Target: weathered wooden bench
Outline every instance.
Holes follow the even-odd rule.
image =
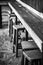
[[[41,65],[42,54],[41,54],[40,50],[32,50],[28,51],[23,51],[22,59],[23,58],[21,65]]]
[[[34,64],[33,65],[37,63],[37,64],[38,65],[38,63],[41,64],[41,53],[38,47],[35,43],[34,41],[22,41],[21,46],[22,44],[22,56],[21,65],[28,65],[29,62],[30,65]]]

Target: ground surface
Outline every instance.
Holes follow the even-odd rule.
[[[20,65],[21,63],[21,53],[22,53],[20,49],[19,51],[19,56],[20,57],[16,58],[16,53],[13,53],[13,42],[11,42],[11,38],[9,36],[9,29],[0,29],[0,65],[7,65],[5,64],[10,65]]]

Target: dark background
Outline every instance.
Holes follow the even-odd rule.
[[[1,1],[13,1],[11,0],[0,0]],[[12,0],[14,1],[16,0]]]

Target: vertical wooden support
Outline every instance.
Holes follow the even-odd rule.
[[[42,45],[42,56],[41,65],[43,64],[43,42]]]
[[[0,28],[2,28],[2,21],[1,10],[1,4],[0,6]]]
[[[28,41],[28,32],[26,30],[26,41]]]
[[[37,65],[42,65],[40,58],[39,60],[39,64]]]
[[[17,36],[16,38],[17,32],[18,31],[14,30],[14,36],[13,47],[13,53],[15,53],[15,49],[14,44],[15,46],[17,41],[16,40]],[[17,16],[15,14],[16,19],[15,24],[17,24]],[[17,58],[17,53],[16,55]],[[17,52],[17,48],[16,51]]]
[[[14,36],[13,47],[13,53],[15,53],[15,49],[14,45],[16,44],[16,30],[14,30]]]
[[[16,17],[16,21],[15,22],[17,26],[17,16],[14,17]]]
[[[24,56],[22,52],[22,54],[21,65],[24,65]]]
[[[16,57],[18,57],[18,30],[16,30]]]
[[[35,65],[38,65],[38,60],[35,60]]]
[[[13,44],[16,44],[16,30],[14,30],[14,39]]]
[[[24,65],[28,65],[28,62],[30,61],[26,60],[28,59],[24,57]]]

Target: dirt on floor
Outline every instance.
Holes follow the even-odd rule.
[[[0,65],[20,65],[21,63],[21,58],[22,50],[20,49],[18,53],[18,54],[19,55],[17,59],[16,57],[16,53],[13,53],[13,40],[11,43],[11,38],[9,36],[9,29],[0,29]]]

